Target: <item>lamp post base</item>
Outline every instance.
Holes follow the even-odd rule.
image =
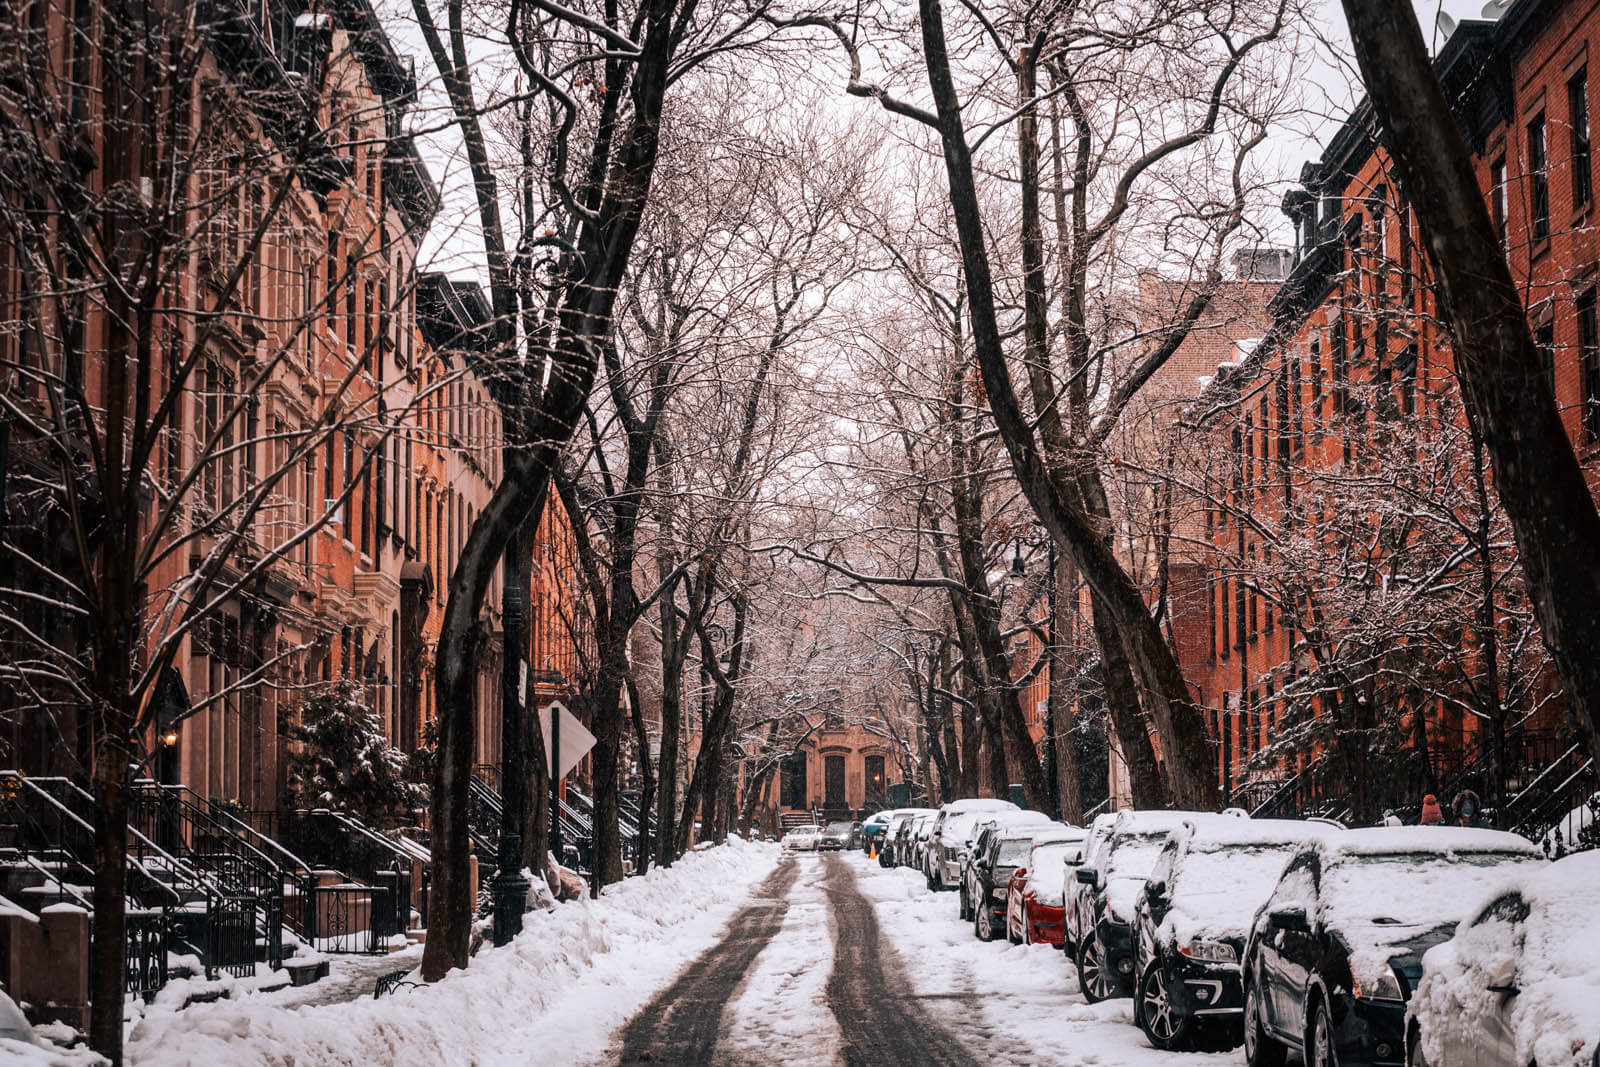
[[[510,860],[503,860],[492,882],[492,926],[493,942],[496,947],[507,945],[522,929],[522,919],[526,909],[530,883],[515,863],[521,852],[520,841],[513,837],[502,846],[502,854]]]

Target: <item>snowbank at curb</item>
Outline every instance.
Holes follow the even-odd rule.
[[[614,1031],[718,937],[725,924],[780,858],[776,845],[731,840],[724,846],[688,854],[669,870],[656,870],[608,888],[597,901],[587,899],[526,916],[523,935],[505,949],[482,948],[469,969],[423,988],[403,988],[391,996],[328,1006],[283,1008],[265,996],[193,1006],[184,1012],[149,1014],[130,1036],[127,1059],[133,1065],[214,1065],[455,1064],[527,1064],[559,1051],[563,1060],[576,1063],[603,1054]]]

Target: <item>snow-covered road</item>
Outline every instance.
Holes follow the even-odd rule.
[[[1209,1055],[1157,1052],[1131,1023],[1130,1001],[1085,1004],[1064,955],[1048,947],[980,943],[956,916],[955,894],[936,894],[910,869],[885,870],[856,853],[800,854],[787,860],[732,923],[728,935],[642,1010],[604,1057],[589,1062],[762,1065],[1016,1064],[1216,1067],[1243,1063],[1242,1052]]]

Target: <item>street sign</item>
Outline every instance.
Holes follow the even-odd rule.
[[[566,707],[557,701],[539,708],[540,724],[544,742],[544,754],[547,767],[551,765],[552,740],[558,737],[560,758],[555,780],[563,779],[596,743],[596,739]]]

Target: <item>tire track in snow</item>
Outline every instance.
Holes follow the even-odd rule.
[[[911,986],[897,954],[881,937],[875,906],[861,891],[847,862],[838,854],[827,856],[835,948],[834,967],[827,986],[827,999],[845,1039],[843,1059],[851,1067],[886,1067],[901,1064],[934,1067],[976,1067],[977,1061],[965,1046],[930,1018],[920,1002],[909,995]]]
[[[758,955],[782,926],[788,909],[787,897],[799,872],[793,856],[786,857],[756,891],[753,901],[734,916],[722,941],[694,961],[671,986],[653,999],[623,1031],[621,1062],[683,1065],[712,1064],[723,1010]]]

